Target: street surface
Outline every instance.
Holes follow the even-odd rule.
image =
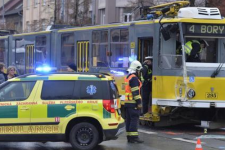
[[[208,130],[206,134],[204,133],[204,129],[188,125],[181,125],[177,126],[163,128],[151,128],[144,126],[139,127],[140,138],[144,140],[144,144],[128,144],[126,138],[125,133],[116,140],[107,141],[100,144],[95,150],[126,150],[124,149],[131,150],[195,150],[196,142],[196,137],[204,137],[201,139],[203,150],[225,150],[225,130],[222,129],[218,130]],[[10,143],[0,142],[0,150],[73,150],[70,144],[62,142],[50,142],[44,143],[30,142],[32,143],[24,142],[8,142]],[[211,139],[217,137],[221,139]],[[210,139],[205,139],[209,137]]]

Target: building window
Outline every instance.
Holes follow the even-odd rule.
[[[100,24],[105,24],[105,9],[101,9],[100,12]]]
[[[42,0],[42,5],[46,5],[46,0]]]
[[[33,29],[34,31],[38,31],[39,29],[39,27],[38,20],[34,20],[33,25]]]
[[[30,32],[31,31],[31,27],[29,23],[29,21],[27,21],[26,24],[27,32]]]
[[[124,15],[123,20],[123,22],[131,22],[132,20],[132,14],[130,13],[124,13],[123,17]]]
[[[14,29],[17,31],[19,31],[20,24],[18,23],[20,22],[14,22]]]
[[[44,18],[42,21],[42,29],[43,31],[46,30],[46,24]]]
[[[38,0],[34,0],[34,7],[37,7],[38,3]]]
[[[55,24],[54,23],[54,17],[51,17],[50,20],[51,25]]]
[[[30,5],[30,0],[27,0],[27,9],[29,9]]]

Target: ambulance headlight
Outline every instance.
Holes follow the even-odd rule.
[[[196,94],[194,90],[192,89],[190,89],[187,94],[187,97],[190,98],[194,98]]]

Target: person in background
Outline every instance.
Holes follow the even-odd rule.
[[[73,63],[68,63],[67,71],[72,72],[76,72],[77,70],[77,66]]]
[[[16,73],[16,70],[14,66],[9,66],[7,70],[7,80],[10,79],[11,79],[18,76]]]
[[[152,89],[152,58],[154,57],[150,56],[147,56],[149,57],[145,57],[145,60],[142,66],[143,67],[142,71],[142,75],[141,77],[143,85],[142,86],[142,92],[143,108],[143,115],[147,113],[149,108],[149,101],[151,105],[151,99],[152,99],[151,95]]]
[[[192,41],[188,41],[185,45],[184,48],[185,46],[185,52],[187,56],[187,62],[201,62],[200,55],[200,54],[204,48],[207,48],[205,47],[209,46],[206,40],[190,40]]]
[[[0,84],[6,81],[7,79],[7,74],[4,73],[5,67],[4,63],[0,63]]]

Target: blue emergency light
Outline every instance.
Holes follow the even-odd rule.
[[[48,73],[53,72],[57,70],[55,67],[51,67],[47,65],[42,65],[44,66],[38,66],[35,70],[36,72],[41,73]]]

